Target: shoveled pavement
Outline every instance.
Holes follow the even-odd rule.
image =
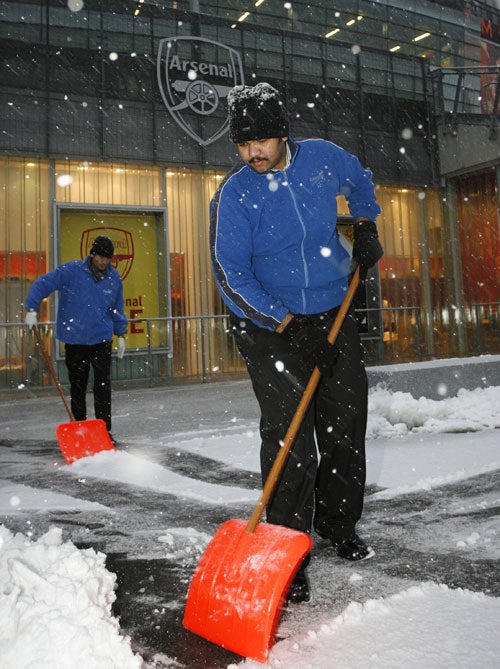
[[[0,478],[102,504],[113,510],[112,514],[98,510],[18,512],[0,517],[0,522],[13,531],[32,531],[35,538],[54,525],[63,527],[63,536],[81,547],[92,547],[107,554],[107,567],[118,575],[115,608],[122,630],[131,637],[133,647],[153,668],[222,669],[242,658],[185,630],[182,625],[183,609],[190,580],[200,554],[186,546],[175,559],[165,557],[157,538],[167,528],[188,528],[211,536],[228,518],[248,518],[253,505],[239,507],[189,502],[170,495],[111,481],[91,481],[61,474],[62,459],[54,434],[54,425],[65,421],[64,408],[57,396],[39,397],[20,391],[19,397],[0,403]],[[327,542],[316,536],[309,571],[313,601],[284,609],[277,638],[286,637],[300,620],[305,627],[324,617],[330,619],[341,613],[350,602],[387,597],[421,581],[431,581],[500,597],[500,562],[461,551],[451,539],[459,528],[482,528],[486,533],[500,506],[481,504],[485,498],[498,500],[500,474],[499,470],[427,491],[421,491],[387,500],[370,499],[374,489],[368,489],[360,532],[372,545],[377,553],[371,560],[353,564],[338,559]],[[153,456],[156,463],[185,476],[217,484],[256,488],[260,485],[255,475],[191,453],[179,453],[179,449],[164,443],[167,435],[172,441],[201,433],[258,424],[258,410],[248,381],[231,381],[223,383],[114,391],[114,434],[123,450],[141,457],[141,452]],[[363,577],[354,581],[349,578],[355,572]]]

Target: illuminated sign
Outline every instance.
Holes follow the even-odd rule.
[[[480,31],[481,37],[490,41],[500,44],[500,24],[493,23],[492,19],[481,17]]]
[[[157,255],[159,251],[157,241],[155,216],[151,214],[125,214],[117,212],[100,212],[98,218],[94,213],[69,210],[61,211],[60,227],[61,261],[65,262],[79,257],[84,259],[88,254],[96,235],[105,235],[110,237],[113,243],[115,253],[111,262],[121,276],[123,283],[125,313],[128,319],[153,318],[166,314],[160,308],[160,303]],[[145,348],[149,345],[159,346],[159,335],[157,329],[153,328],[150,341],[146,329],[145,322],[138,321],[130,323],[127,340],[127,348]]]

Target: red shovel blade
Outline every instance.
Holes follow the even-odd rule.
[[[94,420],[74,421],[57,425],[56,430],[56,434],[61,451],[64,457],[69,464],[80,458],[86,457],[95,454],[104,450],[116,450],[111,440],[104,421],[101,419],[92,419]]]
[[[230,520],[223,524],[217,531],[200,560],[191,582],[187,598],[183,624],[189,630],[208,640],[240,655],[261,662],[265,662],[275,634],[285,596],[299,566],[312,547],[311,535],[277,525],[260,523],[252,534],[246,531],[247,520]]]

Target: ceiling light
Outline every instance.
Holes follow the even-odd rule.
[[[390,52],[394,52],[398,51],[401,47],[402,46],[399,45],[395,46],[389,49]]]
[[[421,34],[414,38],[413,39],[414,42],[417,42],[431,35],[430,34],[429,32],[428,32],[424,32],[426,33]]]
[[[255,7],[259,7],[265,0],[256,0],[255,5]]]
[[[334,29],[331,30],[331,31],[326,34],[325,33],[325,38],[328,38],[334,35],[340,31],[339,27]]]
[[[354,24],[355,23],[355,19],[352,19],[345,24],[348,26],[350,26]]]
[[[245,20],[250,14],[250,12],[246,11],[248,12],[244,12],[238,19],[238,22],[241,22]]]

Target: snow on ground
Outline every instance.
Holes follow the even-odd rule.
[[[111,480],[152,489],[157,491],[176,495],[187,500],[197,500],[203,502],[232,504],[257,501],[258,493],[250,490],[227,486],[223,487],[189,478],[175,473],[155,463],[127,453],[115,453],[111,451],[104,451],[92,457],[80,459],[73,464],[70,470],[82,477],[86,476]]]
[[[46,490],[35,489],[18,483],[14,483],[0,478],[0,510],[9,510],[10,514],[27,510],[46,510],[50,509],[69,510],[81,509],[82,510],[105,510],[110,512],[111,510],[100,504],[74,498],[70,496]]]
[[[472,669],[499,668],[500,642],[498,638],[498,627],[500,620],[500,599],[488,598],[484,594],[450,589],[443,585],[429,583],[412,587],[388,598],[368,601],[363,604],[351,602],[340,616],[324,622],[318,629],[309,630],[277,644],[272,651],[267,667],[293,669]],[[243,665],[248,668],[263,667],[261,663],[247,660]]]
[[[129,639],[120,634],[118,622],[111,615],[115,577],[104,567],[104,555],[91,549],[79,550],[70,542],[63,542],[60,529],[54,528],[34,542],[29,533],[15,535],[0,525],[0,669],[69,669],[75,666],[75,658],[84,657],[86,669],[132,669],[143,666],[141,657],[131,651]],[[385,598],[350,603],[340,615],[325,619],[308,630],[302,626],[272,648],[267,666],[276,669],[349,669],[496,668],[500,667],[500,599],[434,583],[422,583]],[[461,392],[455,397],[436,401],[378,388],[371,392],[367,450],[367,484],[377,490],[372,497],[394,497],[412,490],[424,490],[500,468],[500,386]],[[258,492],[205,483],[173,472],[150,459],[125,452],[104,452],[62,467],[69,477],[106,479],[175,493],[179,498],[204,502],[254,502]],[[203,455],[233,468],[258,473],[258,431],[256,425],[230,434],[191,430],[189,435],[164,438],[163,443],[180,451]],[[72,508],[88,509],[101,507],[76,498],[0,480],[0,513],[7,515],[23,509]],[[500,522],[492,522],[489,532],[489,557],[500,558]],[[482,538],[470,533],[461,540],[464,546],[473,545]],[[499,505],[500,494],[483,502],[494,507]],[[249,660],[240,663],[247,667],[264,666]],[[169,533],[158,539],[168,543]],[[350,579],[358,578],[355,570]]]

